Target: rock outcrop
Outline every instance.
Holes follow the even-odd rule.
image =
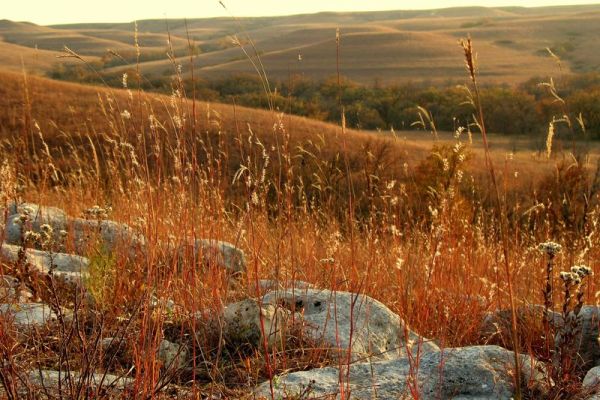
[[[380,302],[365,295],[348,292],[312,289],[308,288],[280,290],[267,293],[263,298],[263,304],[272,304],[284,307],[299,315],[307,333],[315,340],[322,341],[329,346],[339,350],[343,353],[351,349],[351,359],[356,360],[368,358],[391,359],[405,355],[407,350],[415,354],[439,350],[438,346],[430,340],[422,337],[411,331],[403,320]]]
[[[412,399],[417,393],[419,399],[426,400],[449,399],[459,400],[510,399],[514,396],[513,370],[514,366],[514,353],[498,346],[472,346],[428,353],[413,361],[406,357],[369,363],[351,364],[349,371],[341,371],[336,366],[292,373],[278,377],[273,381],[276,398],[292,398],[303,394],[307,398],[339,398],[341,390],[345,389],[345,399]],[[544,389],[543,375],[537,371],[538,363],[527,356],[520,355],[523,373],[523,387],[529,386],[540,391]],[[265,382],[256,389],[256,395],[260,398],[271,398],[269,382]],[[340,377],[345,377],[347,372],[349,379],[340,383]]]
[[[56,315],[49,306],[43,303],[4,303],[0,305],[0,313],[4,314],[3,317],[13,321],[14,325],[16,328],[25,332],[33,328],[44,325],[50,321],[56,320],[57,316]]]
[[[242,301],[228,305],[225,309],[224,314],[224,336],[229,345],[236,346],[248,345],[254,348],[257,348],[263,345],[265,339],[269,348],[279,348],[285,339],[285,335],[290,322],[290,311],[272,304],[260,304],[257,300],[247,299]]]
[[[25,254],[25,261],[29,266],[42,273],[47,273],[51,271],[58,277],[70,282],[79,282],[89,274],[89,260],[81,256],[63,253],[55,253],[34,249],[26,249]],[[7,244],[0,244],[0,256],[7,261],[14,263],[18,261],[19,257],[20,246]]]
[[[600,336],[599,328],[600,324],[600,307],[587,305],[582,308],[579,317],[582,326],[576,342],[579,365],[585,369],[600,365],[600,346],[599,342]],[[480,333],[484,339],[495,343],[510,342],[510,310],[500,310],[486,315],[480,329]],[[542,319],[544,315],[544,307],[540,305],[530,305],[517,308],[518,327],[522,336],[534,330],[542,331]],[[549,311],[548,316],[550,323],[554,325],[556,332],[559,332],[564,320],[559,312]],[[557,333],[557,341],[559,336]]]

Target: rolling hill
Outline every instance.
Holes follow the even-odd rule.
[[[140,69],[148,77],[174,74],[173,62],[166,57],[168,39],[184,71],[189,71],[188,34],[195,47],[194,67],[198,76],[208,79],[246,72],[254,73],[252,65],[232,39],[235,35],[251,55],[259,54],[269,77],[286,79],[291,72],[319,79],[336,74],[336,28],[341,30],[340,66],[342,74],[361,83],[421,81],[444,82],[464,79],[461,54],[456,40],[469,34],[474,38],[479,57],[481,76],[488,82],[521,82],[535,75],[556,74],[556,68],[545,49],[550,48],[564,60],[564,73],[600,70],[600,5],[538,8],[509,7],[497,8],[469,7],[434,10],[348,13],[324,13],[275,17],[247,18],[221,18],[181,20],[144,20],[138,22],[138,42],[141,52]],[[0,46],[10,46],[11,59],[1,55],[4,67],[21,68],[20,58],[15,54],[22,54],[26,64],[40,71],[47,71],[56,63],[42,60],[51,55],[42,51],[60,51],[65,45],[92,61],[106,55],[108,50],[121,55],[102,65],[106,74],[120,74],[131,68],[135,60],[134,23],[71,24],[42,27],[27,22],[0,21]]]
[[[190,134],[193,111],[191,100],[176,100],[171,96],[70,83],[33,76],[25,77],[19,73],[0,70],[0,146],[6,138],[12,141],[20,135],[31,137],[43,149],[38,137],[42,136],[49,149],[63,165],[90,156],[89,142],[103,143],[106,138],[119,142],[143,133],[149,137],[157,133],[151,125],[159,126],[168,142]],[[414,132],[378,133],[348,129],[343,135],[340,126],[319,121],[267,111],[223,104],[196,101],[195,106],[196,118],[194,140],[222,147],[229,156],[227,169],[232,177],[245,161],[239,151],[241,142],[254,136],[269,153],[279,147],[284,137],[289,138],[288,148],[301,171],[308,168],[302,160],[309,154],[337,163],[341,161],[340,154],[347,154],[355,174],[361,175],[375,156],[386,165],[385,175],[403,176],[405,163],[414,167],[431,154],[432,146],[446,144],[452,147],[455,142],[453,134],[441,132],[439,141],[435,141],[429,132]],[[548,172],[553,164],[537,151],[531,139],[492,135],[492,156],[497,164],[504,164],[507,173],[520,172],[522,177],[512,184],[526,186],[541,173]],[[472,161],[469,169],[474,176],[485,176],[481,138],[473,136]],[[188,121],[183,130],[177,129],[176,114]],[[555,143],[555,149],[560,151],[560,143]],[[510,164],[505,163],[510,152]],[[278,157],[272,153],[271,157],[274,161]]]

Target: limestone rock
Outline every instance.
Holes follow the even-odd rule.
[[[488,312],[484,316],[482,322],[479,328],[479,333],[482,338],[488,342],[496,344],[501,344],[505,342],[510,342],[511,316],[511,311],[507,309]],[[517,307],[516,311],[517,319],[517,327],[521,336],[534,330],[542,331],[545,308],[540,305],[531,304]],[[556,324],[561,321],[560,314],[549,310],[548,315],[550,322]]]
[[[224,331],[225,339],[233,346],[248,345],[255,348],[263,345],[263,338],[261,326],[261,320],[268,346],[272,348],[278,348],[284,340],[290,314],[289,310],[270,304],[261,304],[257,301],[252,299],[248,299],[226,306],[224,313],[224,318],[225,326]]]
[[[327,290],[307,289],[288,289],[281,291],[274,291],[266,294],[263,299],[263,304],[273,304],[282,305],[290,310],[300,314],[308,334],[316,340],[322,340],[328,345],[345,351],[351,346],[352,360],[359,360],[368,357],[387,359],[397,358],[405,354],[408,348],[413,354],[434,351],[440,349],[433,342],[418,335],[410,330],[402,319],[383,304],[365,295],[339,291],[335,292]]]
[[[600,307],[587,305],[582,308],[579,317],[581,321],[581,330],[578,340],[578,348],[579,362],[584,369],[589,368],[593,366],[600,365],[600,345],[598,341],[600,336],[599,328],[600,324]],[[510,310],[500,310],[485,316],[480,332],[485,338],[493,342],[495,335],[503,340],[510,341]],[[544,311],[543,305],[530,305],[517,308],[518,326],[521,335],[528,333],[531,334],[532,330],[536,329],[542,332],[542,318]],[[552,323],[556,327],[558,331],[563,322],[561,314],[557,312],[549,311],[549,317]],[[555,339],[559,340],[559,334]]]
[[[52,253],[40,250],[32,249],[26,249],[26,261],[34,268],[41,272],[47,273],[52,269],[57,276],[80,281],[82,276],[86,276],[89,272],[89,261],[87,258],[75,255],[62,253]],[[18,256],[21,247],[16,245],[2,244],[0,247],[0,255],[9,262],[17,262]]]
[[[583,383],[584,388],[594,392],[600,392],[600,366],[596,366],[588,371],[584,378]]]
[[[350,395],[346,394],[346,398],[355,399],[412,399],[411,390],[417,391],[421,400],[453,399],[458,400],[511,399],[514,394],[514,386],[511,372],[514,367],[514,356],[512,352],[498,346],[472,346],[428,353],[421,356],[418,363],[412,363],[406,357],[369,363],[358,363],[350,365],[349,382]],[[337,366],[292,373],[275,378],[274,384],[276,399],[297,396],[303,392],[305,398],[326,398],[330,396],[340,399],[340,375],[345,376],[346,370],[341,375]],[[524,388],[529,383],[537,388],[543,389],[543,375],[536,370],[538,363],[527,356],[521,355]],[[265,382],[256,389],[256,393],[259,398],[270,398],[269,382]],[[418,371],[410,370],[418,365]]]
[[[97,220],[93,219],[71,218],[60,208],[41,206],[30,203],[25,203],[18,206],[12,204],[9,208],[11,215],[6,223],[5,234],[7,244],[20,245],[24,228],[17,220],[19,216],[26,215],[28,219],[24,224],[25,230],[40,233],[42,225],[46,224],[52,226],[55,243],[61,243],[66,240],[67,245],[73,243],[75,252],[80,255],[86,254],[92,249],[96,249],[98,244],[102,245],[100,249],[109,252],[113,252],[119,244],[130,248],[144,248],[145,240],[143,236],[137,233],[127,225],[109,220]],[[66,238],[61,236],[61,230],[70,235]]]
[[[93,250],[100,250],[107,253],[113,253],[120,247],[128,252],[133,253],[137,249],[143,250],[145,246],[145,239],[142,235],[137,233],[130,227],[126,224],[117,222],[110,220],[92,220],[77,218],[72,218],[69,225],[76,254],[86,254]]]
[[[36,327],[42,326],[51,321],[56,320],[56,315],[47,304],[39,303],[11,303],[9,304],[0,304],[0,313],[5,314],[8,318],[13,320],[16,328],[25,330]]]
[[[134,381],[132,378],[122,377],[116,375],[100,373],[98,372],[84,375],[77,371],[72,372],[51,370],[32,370],[28,372],[29,384],[42,394],[46,395],[46,391],[50,396],[57,396],[62,398],[70,396],[68,380],[72,381],[75,387],[81,385],[108,393],[122,391],[131,385]]]
[[[583,306],[579,316],[581,320],[581,332],[579,340],[579,346],[578,353],[584,366],[590,367],[600,365],[600,346],[599,341],[600,311],[600,307],[596,306]]]
[[[6,222],[5,231],[5,243],[17,245],[21,244],[22,237],[24,232],[23,226],[15,220],[22,215],[27,217],[28,221],[24,223],[25,231],[29,230],[40,233],[42,225],[46,224],[51,226],[53,230],[54,239],[60,242],[60,230],[67,230],[68,217],[64,211],[55,207],[41,206],[31,203],[24,203],[17,206],[14,203],[9,206],[9,216]]]
[[[244,252],[231,243],[223,241],[208,239],[200,239],[195,242],[195,250],[196,254],[201,253],[205,263],[210,264],[217,265],[225,269],[234,274],[243,273],[246,269],[246,262]]]
[[[171,342],[166,340],[162,340],[159,345],[157,352],[158,359],[160,360],[164,368],[174,370],[179,370],[183,368],[187,365],[189,358],[188,349],[183,345]]]
[[[21,286],[18,279],[12,276],[6,275],[0,275],[0,303],[25,302],[29,301],[34,295],[26,288]]]

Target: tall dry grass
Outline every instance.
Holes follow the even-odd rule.
[[[153,96],[136,89],[136,77],[124,77],[122,90],[98,88],[94,97],[86,87],[3,73],[2,122],[0,198],[3,207],[17,199],[62,207],[74,216],[94,205],[111,206],[113,219],[127,223],[148,239],[147,251],[132,258],[127,250],[117,254],[89,253],[97,273],[88,284],[94,296],[93,302],[42,277],[30,276],[43,287],[42,296],[50,304],[75,308],[74,318],[37,332],[25,341],[3,329],[0,350],[5,361],[0,372],[5,391],[17,395],[15,388],[29,368],[111,372],[133,377],[135,384],[122,398],[157,398],[170,396],[159,390],[169,385],[172,397],[221,396],[227,398],[250,397],[253,386],[282,372],[344,362],[297,332],[280,350],[236,348],[223,343],[220,310],[230,302],[256,295],[258,278],[274,278],[288,285],[298,279],[326,288],[364,293],[383,302],[405,319],[412,329],[448,347],[482,343],[479,327],[485,312],[545,302],[552,308],[559,307],[559,298],[543,299],[547,280],[546,261],[536,247],[549,239],[562,244],[564,250],[553,262],[565,270],[575,263],[596,266],[598,257],[598,178],[584,159],[565,156],[551,160],[554,170],[534,164],[518,178],[508,156],[490,176],[483,166],[499,160],[487,147],[483,155],[469,144],[477,124],[484,133],[484,110],[475,110],[475,124],[457,128],[452,145],[435,142],[427,151],[392,137],[376,137],[280,114],[198,102],[183,91],[182,80],[174,78],[172,96]],[[228,240],[246,251],[249,270],[237,282],[216,267],[200,267],[188,256],[182,262],[170,256],[163,243],[182,243],[198,237]],[[158,363],[156,349],[163,337],[190,344],[194,367],[184,371]],[[519,332],[513,315],[512,337],[501,339],[502,345],[543,358],[542,330]],[[88,397],[89,381],[73,379],[63,390],[67,398]],[[595,305],[599,279],[593,276],[585,288],[584,301]],[[105,337],[113,337],[119,351],[106,353],[99,344]],[[0,274],[14,273],[19,266],[4,262]],[[167,313],[167,299],[178,306]],[[575,380],[568,382],[571,392],[578,388]],[[555,274],[549,280],[557,287],[559,277]]]

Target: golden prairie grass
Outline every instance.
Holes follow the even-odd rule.
[[[554,49],[567,60],[565,70],[581,71],[598,64],[598,52],[594,50],[597,42],[590,35],[598,23],[597,6],[542,8],[527,11],[516,9],[459,8],[421,12],[334,14],[242,19],[249,33],[257,42],[269,67],[269,77],[284,80],[288,78],[290,70],[309,77],[323,79],[335,73],[332,32],[340,25],[344,26],[345,43],[342,58],[348,61],[343,73],[355,81],[370,85],[374,83],[373,77],[377,75],[379,83],[396,83],[428,79],[432,82],[462,81],[461,56],[452,51],[456,39],[468,32],[478,37],[480,55],[487,60],[481,71],[487,83],[518,83],[535,76],[546,76],[552,72],[547,67],[546,46]],[[132,38],[133,24],[77,24],[46,27],[3,21],[0,31],[6,44],[11,43],[11,52],[26,54],[26,64],[47,71],[51,65],[28,56],[32,47],[59,52],[65,43],[84,56],[97,57],[105,55],[107,49],[125,54],[136,50]],[[209,79],[239,72],[253,72],[231,41],[230,35],[237,30],[235,23],[221,19],[191,19],[187,22],[189,35],[201,48],[195,62],[203,77]],[[161,77],[165,74],[174,75],[170,60],[165,60],[166,22],[162,20],[140,21],[139,41],[145,52],[156,52],[161,58],[140,62],[139,69],[149,77]],[[171,45],[179,50],[187,47],[186,22],[172,19],[169,23]],[[123,66],[118,62],[107,69],[109,73],[122,73],[135,66],[130,58]],[[18,58],[6,56],[4,65],[17,69],[22,65]],[[176,60],[185,66],[187,55]],[[303,55],[302,63],[297,61],[299,53]]]
[[[221,343],[218,312],[225,304],[255,294],[257,278],[275,278],[288,285],[299,278],[325,288],[361,292],[379,300],[403,317],[412,329],[448,347],[480,343],[479,328],[485,312],[518,304],[542,304],[546,277],[545,260],[536,246],[549,239],[563,244],[564,251],[554,261],[564,269],[578,263],[597,267],[598,182],[586,160],[568,156],[547,161],[525,159],[521,167],[503,151],[490,154],[496,166],[496,186],[489,183],[482,151],[470,143],[466,130],[459,130],[449,142],[435,142],[433,147],[270,112],[223,105],[190,102],[175,80],[171,97],[137,92],[132,77],[124,90],[85,87],[8,73],[0,74],[0,114],[2,166],[7,176],[0,187],[3,205],[16,198],[62,207],[74,216],[95,204],[113,206],[112,219],[127,223],[148,238],[148,253],[132,260],[125,251],[97,266],[111,270],[110,285],[92,286],[103,307],[91,308],[81,315],[81,343],[68,342],[56,334],[44,354],[40,350],[44,331],[25,344],[6,334],[0,345],[13,370],[61,367],[66,355],[73,361],[69,368],[124,372],[132,359],[136,391],[123,396],[151,398],[166,380],[185,385],[186,396],[219,394],[231,398],[249,396],[254,385],[282,371],[299,370],[332,363],[326,351],[298,334],[280,351],[230,349]],[[173,240],[182,243],[200,237],[228,240],[246,251],[249,269],[235,285],[219,268],[200,268],[189,259],[180,264],[167,255],[162,243]],[[196,364],[192,372],[162,371],[154,353],[162,336],[191,343]],[[88,343],[97,343],[100,336],[114,335],[129,343],[128,354],[110,359],[89,357]],[[540,333],[532,330],[517,338],[523,352],[541,355]],[[151,312],[151,297],[171,300],[180,307],[174,314]],[[586,285],[585,301],[595,305],[599,279],[595,276]],[[4,262],[2,274],[15,267]],[[511,348],[513,340],[505,338],[504,345]],[[498,200],[504,213],[496,212]]]

